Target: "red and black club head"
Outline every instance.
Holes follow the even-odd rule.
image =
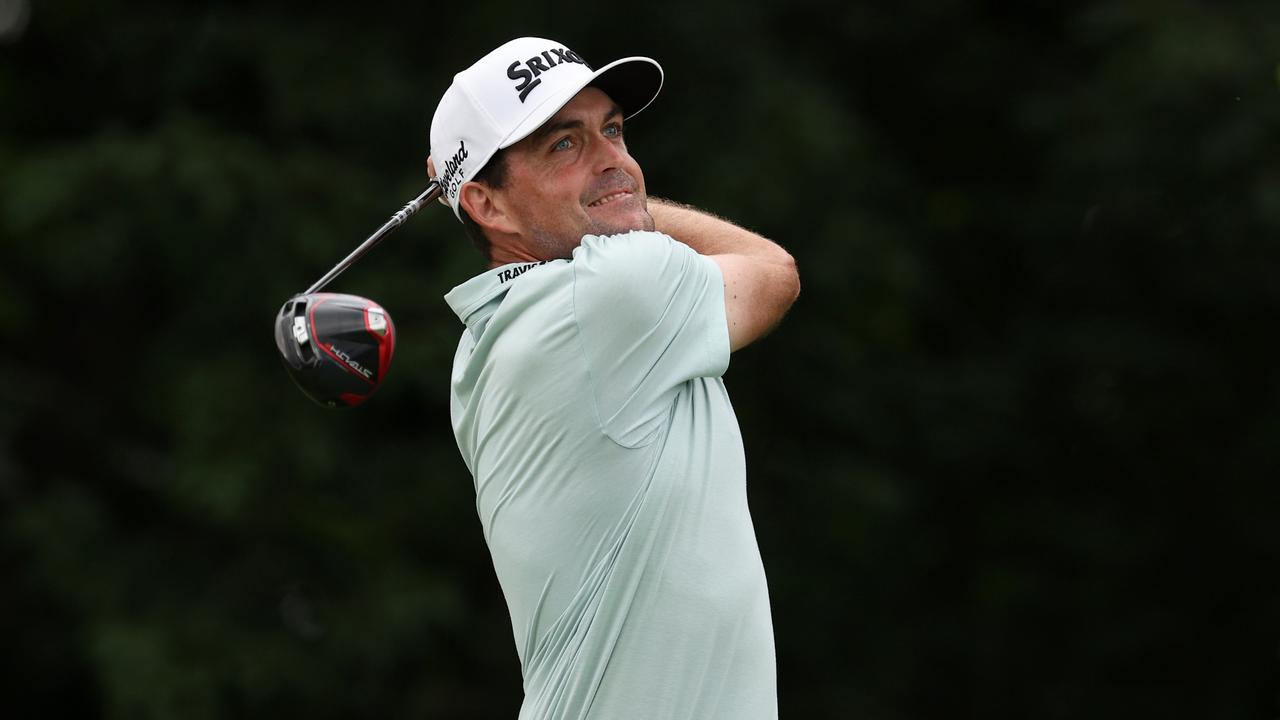
[[[295,296],[284,304],[277,318],[275,329],[275,339],[285,366],[292,379],[305,394],[320,405],[328,407],[349,407],[361,404],[376,391],[389,369],[395,343],[395,330],[389,314],[377,303],[359,296],[329,293],[314,293]]]

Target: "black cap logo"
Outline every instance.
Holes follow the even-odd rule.
[[[513,62],[507,69],[507,77],[520,83],[513,88],[518,94],[520,100],[523,104],[529,94],[542,80],[539,75],[565,63],[574,63],[583,65],[590,70],[590,66],[577,54],[565,48],[551,48],[527,60]]]

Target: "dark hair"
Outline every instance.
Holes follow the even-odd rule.
[[[505,149],[498,149],[472,179],[485,184],[494,189],[500,189],[504,187],[507,180],[507,166]],[[469,214],[463,206],[459,203],[459,214],[466,232],[475,246],[487,259],[491,259],[491,245],[483,229]]]

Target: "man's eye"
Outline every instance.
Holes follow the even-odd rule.
[[[572,139],[565,137],[556,142],[552,149],[555,151],[568,150],[573,146]]]
[[[607,125],[604,131],[605,135],[609,137],[618,137],[623,134],[623,130],[621,126],[616,124]]]

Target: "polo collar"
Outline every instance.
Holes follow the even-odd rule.
[[[520,278],[528,271],[547,263],[548,261],[531,262],[506,264],[486,271],[455,287],[443,298],[462,322],[476,335],[495,310],[500,300],[515,283]]]

